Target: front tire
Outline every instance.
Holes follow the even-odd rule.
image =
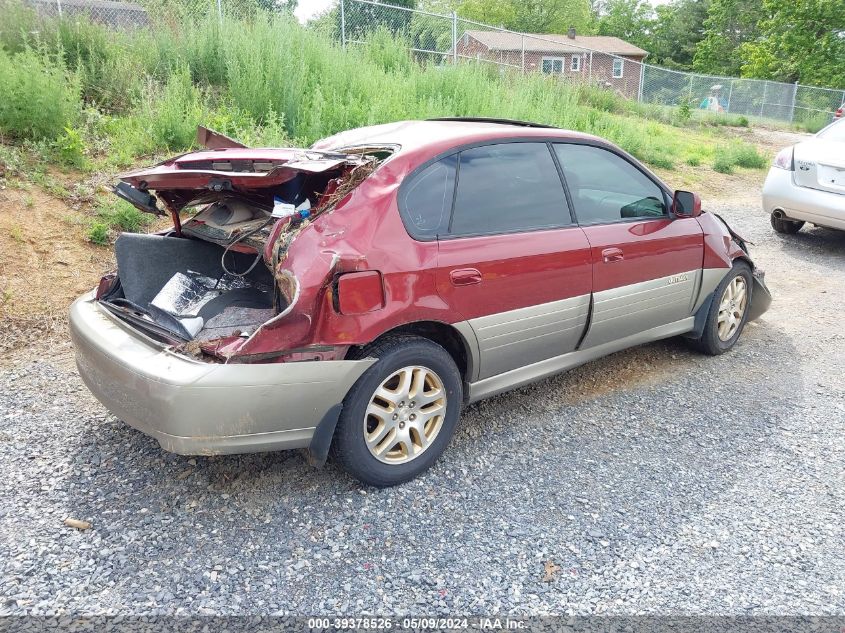
[[[356,353],[355,358],[374,358],[379,359],[357,381],[345,398],[332,445],[333,455],[345,470],[365,484],[377,487],[388,487],[408,481],[430,468],[445,450],[457,425],[462,401],[462,381],[457,366],[446,350],[428,339],[405,335],[389,337]]]
[[[776,218],[773,213],[770,217],[771,226],[777,233],[786,234],[795,234],[802,228],[805,223],[804,221],[795,221],[782,218]]]
[[[735,345],[748,319],[752,288],[752,271],[745,261],[737,261],[715,290],[702,334],[699,338],[693,340],[693,345],[700,351],[709,355],[723,354]]]

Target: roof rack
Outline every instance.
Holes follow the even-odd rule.
[[[492,123],[525,127],[540,128],[546,128],[557,129],[555,126],[518,120],[499,118],[477,117],[437,117],[426,119],[429,121],[447,121],[470,122]]]

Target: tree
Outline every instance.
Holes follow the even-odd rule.
[[[742,57],[746,60],[742,67],[743,76],[791,82],[798,81],[805,84],[829,87],[845,88],[845,6],[842,0],[791,0],[785,3],[778,0],[763,0],[763,18],[759,23],[760,36],[757,40],[744,43],[741,47]]]
[[[753,41],[759,36],[758,22],[762,16],[762,0],[712,0],[704,24],[705,36],[696,49],[693,64],[694,68],[701,72],[734,76],[739,75],[743,62],[739,54],[739,49],[742,44]]]
[[[346,38],[360,39],[370,32],[383,27],[395,35],[401,34],[406,36],[413,16],[412,12],[388,7],[351,1],[347,1],[344,6],[345,12],[345,18]],[[416,0],[391,0],[385,4],[413,9],[417,6]]]
[[[608,0],[605,6],[603,14],[598,18],[598,34],[603,35],[615,36],[630,42],[646,50],[650,48],[650,32],[653,26],[654,12],[648,0]]]
[[[530,33],[564,33],[573,25],[579,33],[589,33],[592,29],[592,17],[590,0],[464,0],[458,4],[456,11],[460,16],[486,24],[505,27],[511,30]]]
[[[416,13],[414,14],[409,27],[409,38],[412,47],[421,51],[432,51],[443,52],[452,48],[452,19]],[[422,8],[426,11],[443,15],[448,15],[453,9],[452,5],[448,4],[444,1],[429,1]],[[439,58],[421,53],[420,59],[431,61]]]
[[[669,67],[685,70],[691,69],[696,48],[704,36],[704,24],[709,6],[709,0],[675,0],[674,2],[656,7],[656,19],[652,28],[651,45],[645,47],[651,54],[649,61]]]

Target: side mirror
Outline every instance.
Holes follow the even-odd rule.
[[[701,200],[699,195],[692,192],[678,190],[674,192],[672,206],[672,212],[676,217],[687,218],[694,218],[700,216],[701,212]]]

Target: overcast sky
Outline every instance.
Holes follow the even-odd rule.
[[[305,22],[312,17],[322,12],[337,0],[299,0],[298,6],[295,13],[300,22]],[[670,0],[650,0],[652,5],[664,4]]]
[[[332,4],[336,0],[299,0],[295,14],[300,22],[304,22],[323,11]]]

